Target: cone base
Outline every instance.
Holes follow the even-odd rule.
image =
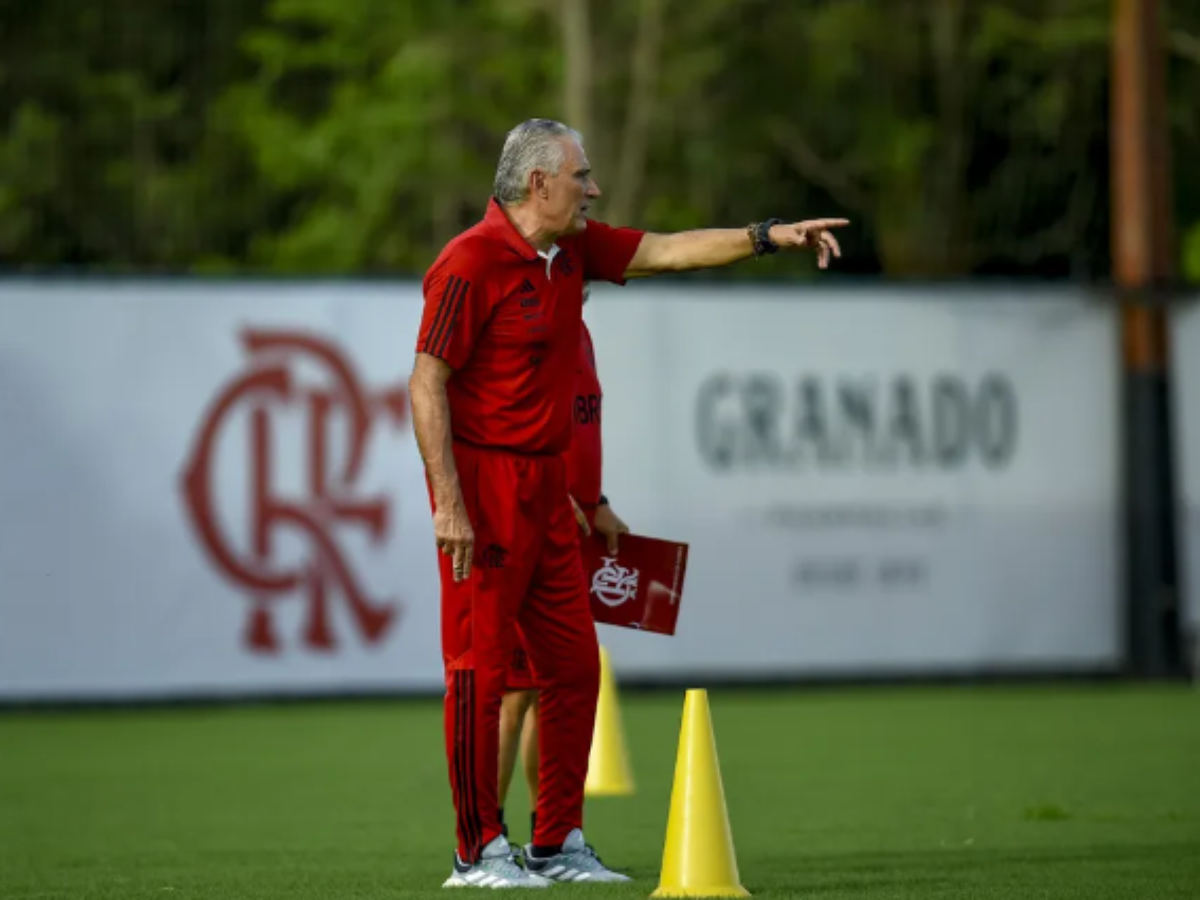
[[[692,888],[660,887],[649,896],[653,898],[737,898],[751,897],[751,895],[743,886],[722,886],[707,888]]]
[[[585,788],[585,796],[592,797],[602,797],[631,796],[635,794],[634,786],[624,786],[620,787]]]

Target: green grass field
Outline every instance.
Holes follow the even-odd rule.
[[[1200,897],[1200,695],[1188,688],[964,688],[766,692],[713,691],[710,700],[743,884],[757,897],[875,900],[907,898],[1054,898],[1156,900]],[[0,898],[20,898],[286,898],[290,900],[439,896],[451,861],[453,819],[441,750],[440,705],[435,701],[201,709],[0,714]],[[587,835],[607,861],[636,876],[633,886],[554,888],[555,893],[645,897],[657,886],[682,707],[683,693],[627,694],[621,696],[625,731],[639,791],[633,798],[589,800]],[[527,805],[519,776],[509,817],[516,839],[527,840]]]

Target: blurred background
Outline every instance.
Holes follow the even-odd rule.
[[[482,217],[505,132],[531,116],[557,117],[581,131],[603,195],[596,218],[661,231],[840,216],[842,257],[822,272],[808,255],[779,255],[707,272],[595,289],[587,309],[604,391],[605,492],[635,532],[688,543],[690,558],[675,636],[599,626],[621,693],[636,797],[595,809],[597,829],[648,885],[657,873],[683,688],[711,688],[736,832],[748,835],[750,886],[780,895],[1005,897],[1084,887],[1088,896],[1190,897],[1200,880],[1200,725],[1188,684],[1200,671],[1200,149],[1200,4],[1178,0],[320,0],[0,0],[0,760],[0,895],[160,897],[163,889],[386,897],[411,879],[438,885],[452,830],[441,745],[438,592],[427,498],[406,396],[427,268],[447,240]],[[765,852],[782,835],[796,853]]]
[[[363,0],[216,0],[152,4],[103,0],[82,8],[62,1],[35,4],[3,2],[3,209],[0,260],[7,268],[131,272],[416,275],[448,237],[475,220],[490,187],[501,137],[515,122],[538,114],[563,118],[585,133],[591,158],[607,189],[604,217],[665,230],[750,221],[770,209],[795,216],[825,210],[855,220],[838,273],[888,278],[1028,277],[1102,281],[1110,275],[1114,128],[1150,129],[1173,160],[1169,214],[1179,240],[1171,258],[1190,279],[1200,279],[1200,178],[1189,164],[1200,144],[1196,97],[1200,50],[1195,4],[1162,2],[1153,67],[1165,75],[1161,102],[1131,83],[1139,100],[1120,124],[1111,115],[1117,80],[1113,3],[1103,0],[936,2],[705,0],[690,3],[535,0],[416,3]],[[802,277],[806,264],[775,261],[704,277]]]

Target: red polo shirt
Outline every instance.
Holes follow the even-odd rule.
[[[493,198],[482,221],[448,243],[424,278],[425,305],[416,351],[442,358],[454,371],[447,384],[453,438],[476,445],[529,454],[560,454],[570,445],[582,316],[582,286],[584,279],[625,284],[624,275],[644,232],[590,221],[583,233],[560,239],[556,249],[542,255],[525,241]]]

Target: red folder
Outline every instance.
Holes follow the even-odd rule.
[[[591,536],[581,538],[593,618],[599,623],[668,635],[674,635],[682,597],[688,558],[689,545],[632,534],[620,534],[617,554],[609,554],[605,539],[593,530]]]

